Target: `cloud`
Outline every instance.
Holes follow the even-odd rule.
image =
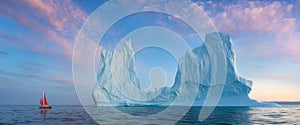
[[[17,38],[10,35],[6,34],[2,31],[0,29],[0,38],[7,39],[5,40],[17,41],[18,39]]]
[[[4,51],[0,50],[0,55],[8,55],[8,53]]]
[[[70,0],[61,1],[57,0],[50,1],[38,0],[22,0],[18,1],[2,0],[0,6],[0,18],[4,19],[12,26],[10,30],[7,30],[0,28],[0,38],[2,38],[0,42],[4,41],[4,47],[13,48],[12,49],[26,52],[25,56],[34,57],[35,60],[25,60],[31,58],[26,58],[17,64],[16,65],[21,72],[16,73],[4,70],[0,70],[0,76],[6,77],[12,79],[20,78],[28,80],[41,80],[45,82],[52,82],[73,85],[71,74],[71,62],[74,42],[76,36],[85,20],[88,16],[82,9]],[[59,74],[63,74],[67,76],[55,76]],[[33,61],[37,63],[25,63]]]
[[[259,58],[270,58],[276,59],[279,55],[283,58],[288,58],[296,62],[300,62],[299,58],[300,56],[300,47],[299,38],[300,32],[296,30],[297,26],[298,26],[297,21],[298,20],[297,15],[293,15],[293,11],[300,11],[296,4],[290,4],[286,2],[281,2],[275,1],[271,2],[261,1],[239,1],[235,3],[210,3],[200,2],[200,6],[205,6],[207,12],[219,31],[227,33],[233,36],[237,36],[240,34],[247,35],[244,37],[254,37],[261,36],[259,37],[270,36],[276,40],[262,39],[257,39],[250,44],[249,51],[253,51]],[[217,9],[222,11],[214,11]]]
[[[300,32],[291,32],[291,33],[284,35],[278,37],[277,40],[278,40],[277,43],[281,46],[281,50],[288,56],[293,57],[293,61],[300,64],[300,58],[299,60],[300,54]]]
[[[62,31],[64,32],[70,30],[74,30],[74,28],[78,28],[82,25],[80,25],[87,17],[86,13],[69,0],[61,1],[51,1],[31,0],[26,0],[26,3],[35,10],[37,10],[33,12],[39,17],[42,18],[47,22],[52,25],[55,29],[56,30]]]
[[[26,74],[35,74],[39,75],[43,77],[43,83],[45,82],[46,84],[50,82],[51,83],[62,84],[71,86],[73,85],[72,78],[72,74],[70,68],[66,66],[59,65],[55,65],[52,63],[47,62],[29,61],[24,61],[22,67],[18,68],[19,72],[19,73]]]
[[[14,1],[5,0],[1,1],[0,10],[0,15],[5,18],[14,21],[30,31],[28,34],[28,32],[16,31],[23,35],[18,38],[14,39],[15,42],[18,39],[22,39],[21,43],[28,47],[34,52],[48,56],[59,55],[58,53],[62,53],[69,61],[72,57],[72,51],[73,45],[76,35],[80,28],[82,23],[84,22],[88,15],[70,0],[62,1],[55,0],[53,1],[31,0],[21,0],[16,2]],[[8,39],[13,39],[6,36],[0,35]]]
[[[27,78],[32,79],[30,78],[35,79],[45,79],[43,76],[35,74],[30,74],[26,73],[22,74],[23,73],[17,73],[6,71],[0,69],[0,74],[1,76],[5,76],[15,78],[21,78],[19,77],[23,78]]]
[[[300,14],[300,0],[295,0],[295,1],[294,5],[295,3],[294,9],[294,13],[298,15],[298,17],[300,17],[299,12]]]
[[[297,77],[291,76],[291,75],[276,73],[278,74],[272,73],[274,74],[271,73],[267,73],[269,74],[263,74],[263,78],[274,79],[288,81],[297,81]]]
[[[37,24],[39,23],[31,18],[30,18],[29,14],[26,13],[25,8],[26,10],[26,6],[21,6],[24,5],[24,1],[21,1],[15,2],[7,0],[2,0],[0,6],[0,13],[1,17],[15,21],[20,24],[24,26],[24,27],[28,27],[35,28],[41,27],[42,26]],[[28,17],[25,17],[28,15]]]
[[[3,44],[10,46],[12,46],[20,50],[24,50],[28,47],[26,47],[19,43],[21,42],[25,42],[20,39],[16,37],[5,33],[0,29],[0,38],[4,39],[3,42]],[[4,46],[0,46],[3,48],[4,48]],[[1,43],[3,41],[1,40],[0,40]]]
[[[270,3],[266,2],[259,2],[252,1],[248,2],[230,5],[225,6],[223,12],[217,13],[213,19],[215,23],[217,28],[222,31],[229,33],[238,32],[250,32],[265,33],[265,32],[274,34],[279,35],[284,33],[288,33],[291,31],[293,31],[296,25],[296,18],[292,18],[287,16],[289,12],[290,13],[293,6],[292,4],[288,4],[284,5],[282,3],[275,1]]]
[[[73,83],[72,78],[67,78],[59,76],[48,76],[42,75],[39,73],[34,73],[34,71],[23,71],[20,73],[16,73],[4,70],[1,70],[0,68],[0,76],[7,77],[13,80],[14,79],[23,79],[23,81],[32,80],[41,80],[45,82],[52,81],[56,82],[57,83],[69,85],[73,85]],[[39,63],[38,65],[40,65]]]
[[[60,35],[56,34],[58,33],[50,30],[47,33],[46,31],[47,36],[48,36],[57,44],[61,46],[64,50],[65,51],[63,51],[66,56],[71,59],[72,58],[73,44],[71,40],[71,42],[68,40],[59,36]]]
[[[65,84],[69,85],[73,85],[73,80],[69,79],[71,78],[66,78],[58,76],[52,76],[51,79],[56,82]]]

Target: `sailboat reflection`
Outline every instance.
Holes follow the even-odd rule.
[[[47,112],[49,109],[41,109],[40,112],[42,116],[43,120],[45,120]]]

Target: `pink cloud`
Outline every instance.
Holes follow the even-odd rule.
[[[268,74],[263,74],[263,76],[264,78],[277,79],[289,81],[297,81],[295,78],[295,77],[285,74],[281,73],[283,74],[277,73],[278,74],[272,73],[266,73]]]
[[[54,30],[49,29],[45,31],[45,35],[51,40],[55,42],[57,45],[62,46],[64,55],[65,55],[70,59],[72,58],[73,44],[73,40],[75,39],[76,35],[79,30],[81,25],[83,22],[87,17],[86,13],[85,13],[79,8],[70,1],[69,0],[65,1],[45,1],[33,0],[29,0],[27,1],[26,1],[30,7],[34,8],[36,10],[35,12],[38,17],[42,17],[46,21],[51,24],[54,28]]]
[[[261,33],[265,32],[277,34],[290,33],[288,32],[293,31],[296,25],[296,18],[287,17],[287,15],[293,7],[291,4],[287,5],[283,5],[279,2],[266,3],[262,2],[258,2],[250,1],[252,2],[241,3],[233,5],[229,5],[224,7],[224,12],[218,13],[213,19],[215,23],[217,28],[221,31],[230,32],[228,33],[237,32],[256,32]]]
[[[278,37],[278,39],[277,43],[281,46],[283,52],[287,54],[289,56],[294,57],[293,60],[297,62],[299,62],[300,61],[299,56],[300,58],[300,32],[291,32],[291,33],[284,35]]]
[[[61,1],[54,1],[32,0],[21,0],[17,2],[13,2],[8,0],[3,0],[5,1],[1,1],[0,9],[0,13],[3,17],[14,21],[20,24],[25,28],[29,29],[31,33],[23,33],[23,37],[17,39],[23,39],[17,42],[24,42],[22,43],[28,47],[26,48],[31,48],[34,52],[48,56],[56,55],[60,52],[69,59],[73,58],[72,57],[72,51],[75,38],[82,24],[88,15],[76,5],[69,0]]]
[[[73,85],[73,80],[70,78],[66,78],[59,76],[52,76],[51,79],[56,82],[65,84],[69,85]]]
[[[226,5],[220,4],[214,8],[220,7],[225,11],[214,13],[213,15],[211,11],[208,12],[215,24],[218,30],[232,35],[236,35],[241,33],[245,33],[251,36],[255,36],[265,34],[272,36],[276,40],[269,41],[253,42],[252,47],[247,47],[252,51],[259,57],[268,58],[272,58],[276,59],[280,56],[283,58],[289,58],[295,62],[300,62],[299,58],[300,56],[300,32],[296,31],[297,21],[297,17],[293,16],[292,13],[293,9],[298,5],[289,4],[282,2],[269,2],[249,1],[251,2],[244,1],[240,1],[236,4],[224,4]],[[203,2],[202,5],[206,5]]]
[[[64,49],[63,51],[66,56],[71,59],[72,57],[73,46],[73,42],[71,40],[71,42],[66,39],[61,37],[61,36],[58,35],[58,33],[51,30],[47,31],[46,33],[50,39],[54,41],[57,44],[61,46],[62,46],[63,50]]]
[[[7,0],[2,0],[0,6],[0,15],[5,18],[8,19],[12,20],[18,23],[27,28],[36,29],[42,29],[43,26],[42,25],[37,22],[39,21],[37,21],[32,18],[29,18],[32,16],[31,13],[27,13],[26,8],[27,10],[26,6],[21,6],[24,5],[24,1],[21,1],[15,2]]]
[[[96,69],[91,69],[92,64],[93,65],[96,67],[98,67],[100,59],[101,52],[102,50],[102,46],[98,45],[97,42],[94,41],[88,38],[83,35],[84,36],[79,36],[82,38],[77,38],[82,40],[85,42],[79,42],[76,44],[76,48],[74,51],[73,59],[73,63],[74,67],[79,68],[83,70],[91,71],[98,70]],[[96,62],[91,62],[91,60],[93,60]]]
[[[26,0],[26,2],[29,6],[31,8],[36,11],[32,12],[39,17],[41,17],[55,28],[55,30],[64,31],[65,31],[71,28],[76,27],[78,28],[80,25],[87,17],[86,13],[84,12],[69,0],[61,1],[50,1],[32,0]]]

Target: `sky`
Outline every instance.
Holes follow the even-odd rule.
[[[77,34],[84,23],[93,12],[106,1],[100,0],[92,0],[88,2],[76,0],[57,1],[27,0],[12,1],[10,0],[2,0],[0,6],[0,104],[6,105],[13,104],[38,104],[40,98],[43,90],[45,90],[48,97],[49,103],[58,105],[79,104],[74,87],[72,75],[72,58],[73,48]],[[229,2],[221,1],[203,1],[193,0],[194,4],[205,12],[214,24],[218,31],[228,34],[232,37],[235,54],[237,59],[236,65],[238,73],[244,77],[253,81],[253,87],[249,97],[262,101],[300,101],[300,33],[300,1],[233,1]],[[189,34],[191,31],[183,25],[175,25],[183,23],[171,20],[163,15],[151,15],[151,13],[145,13],[123,19],[120,23],[113,26],[116,28],[111,28],[111,33],[108,32],[103,41],[102,45],[108,47],[121,39],[132,28],[151,24],[162,26],[167,23],[174,25],[173,30],[180,29],[180,34]],[[167,70],[168,82],[172,84],[172,78],[176,70],[176,61],[167,53],[156,48],[150,48],[140,52],[136,56],[137,60],[144,60],[146,67],[160,66],[171,70]],[[153,56],[152,60],[156,58],[158,59],[172,60],[171,65],[165,65],[163,60],[156,62],[141,57]],[[187,36],[187,40],[192,48],[199,46],[202,42],[193,42],[196,38]],[[116,29],[120,30],[119,34],[113,34]],[[138,23],[130,20],[141,19]],[[181,8],[172,8],[180,11]],[[148,2],[141,0],[137,2]]]

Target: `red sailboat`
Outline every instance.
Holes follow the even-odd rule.
[[[51,109],[52,107],[48,105],[48,102],[47,101],[45,92],[43,90],[43,98],[40,99],[40,104],[39,108],[42,109]]]

